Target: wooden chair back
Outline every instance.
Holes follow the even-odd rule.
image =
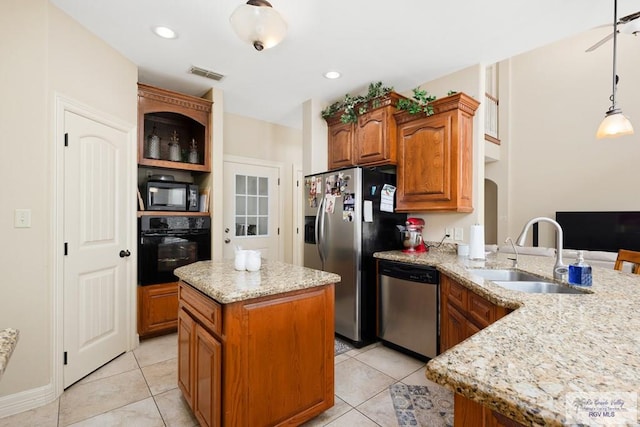
[[[630,250],[620,249],[613,269],[621,271],[623,266],[623,262],[629,262],[633,264],[632,269],[633,274],[640,274],[640,252],[632,251]]]

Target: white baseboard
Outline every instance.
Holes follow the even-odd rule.
[[[0,397],[0,418],[2,418],[36,408],[52,402],[59,396],[56,395],[52,382],[44,386],[5,396]]]

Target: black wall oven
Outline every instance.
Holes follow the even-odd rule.
[[[139,219],[139,247],[138,280],[140,285],[147,285],[172,282],[179,280],[172,272],[178,267],[202,260],[209,260],[211,256],[211,225],[209,216],[159,216],[144,216]]]

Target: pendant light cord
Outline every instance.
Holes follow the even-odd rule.
[[[614,111],[617,107],[616,102],[617,80],[616,60],[617,46],[617,0],[614,0],[614,17],[613,40],[613,67],[612,90],[612,94],[611,98],[612,104],[610,111]]]

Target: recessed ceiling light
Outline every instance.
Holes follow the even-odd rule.
[[[341,76],[340,72],[336,71],[329,71],[324,74],[324,76],[328,79],[336,79],[340,77]]]
[[[178,37],[177,33],[175,31],[168,27],[162,26],[156,26],[152,28],[153,32],[160,37],[167,39],[174,39]]]

